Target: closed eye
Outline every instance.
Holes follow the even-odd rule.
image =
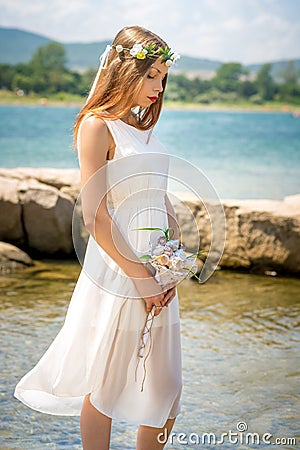
[[[147,77],[150,79],[154,79],[155,77],[156,76],[152,76],[148,75]],[[167,75],[163,75],[165,76],[161,79],[164,80],[166,76]]]

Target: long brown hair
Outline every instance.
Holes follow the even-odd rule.
[[[153,63],[153,59],[147,57],[141,60],[133,57],[126,51],[118,53],[114,47],[110,51],[107,62],[107,68],[102,70],[94,92],[90,99],[82,108],[77,117],[74,128],[74,140],[76,145],[78,130],[81,122],[86,114],[91,113],[99,117],[104,117],[110,119],[118,119],[128,114],[132,106],[132,99],[138,95],[140,89],[145,75]],[[167,44],[158,36],[154,33],[140,26],[128,26],[119,31],[112,44],[114,46],[121,45],[125,48],[132,48],[134,44],[139,43],[144,46],[155,45],[155,50],[159,47],[165,48]],[[167,81],[167,74],[162,81],[163,91],[159,95],[157,101],[148,107],[139,107],[136,126],[138,129],[147,130],[153,127],[158,120],[162,107],[164,93]]]

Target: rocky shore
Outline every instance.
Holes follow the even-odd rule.
[[[32,258],[46,257],[75,257],[72,236],[72,218],[74,207],[80,188],[80,175],[78,169],[24,168],[5,169],[0,168],[0,242],[0,268],[7,270],[33,264]],[[226,219],[226,240],[224,250],[218,268],[243,270],[250,272],[266,273],[272,275],[279,274],[300,275],[300,194],[285,197],[283,201],[257,199],[249,200],[221,199]],[[205,206],[197,199],[188,194],[178,192],[176,195],[181,201],[174,206],[180,226],[184,231],[186,247],[192,246],[193,235],[192,226],[186,217],[185,208],[188,207],[201,233],[201,247],[209,249],[210,239],[210,224]],[[81,229],[79,232],[84,240],[84,233]]]

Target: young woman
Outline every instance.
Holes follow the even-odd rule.
[[[163,289],[141,261],[138,254],[146,252],[149,241],[149,232],[136,229],[143,227],[174,228],[174,239],[178,238],[178,229],[173,208],[167,194],[168,155],[152,131],[160,115],[169,68],[178,57],[159,36],[141,27],[133,26],[121,30],[102,56],[100,67],[89,96],[75,123],[75,138],[79,157],[82,187],[81,198],[84,222],[90,233],[82,270],[74,290],[64,325],[52,344],[35,367],[20,380],[15,391],[15,396],[29,407],[45,413],[61,415],[80,415],[82,441],[84,450],[109,450],[112,418],[139,425],[136,449],[141,450],[162,449],[179,413],[182,385],[179,311],[176,285]],[[141,340],[148,314],[154,311],[150,340],[144,345],[145,353],[141,353]]]

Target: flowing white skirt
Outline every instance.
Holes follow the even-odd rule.
[[[63,327],[35,367],[20,380],[15,389],[15,397],[28,406],[43,413],[59,415],[80,415],[84,396],[89,393],[91,402],[98,410],[109,417],[135,424],[156,427],[163,427],[167,419],[176,417],[180,411],[180,402],[182,387],[181,345],[178,294],[172,301],[153,321],[151,338],[148,342],[148,357],[138,358],[138,349],[146,317],[145,302],[138,295],[133,283],[96,242],[91,236],[88,242],[84,264],[73,293]],[[137,220],[133,227],[166,225],[166,215],[152,210],[150,223],[150,214],[146,220]],[[122,217],[120,224],[128,223],[128,217]],[[111,285],[111,292],[106,288]]]

